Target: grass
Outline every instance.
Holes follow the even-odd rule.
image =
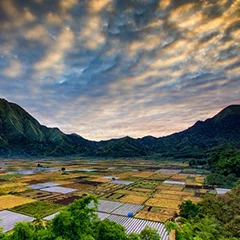
[[[57,204],[50,203],[48,202],[38,201],[36,202],[30,203],[15,207],[11,209],[12,211],[26,215],[28,215],[34,217],[37,215],[40,217],[44,217],[52,214],[58,211],[62,206]]]

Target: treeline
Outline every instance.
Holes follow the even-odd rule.
[[[104,221],[99,220],[96,214],[97,199],[92,196],[87,196],[79,200],[75,200],[75,202],[65,208],[52,220],[46,223],[41,218],[37,217],[37,220],[32,223],[18,223],[10,233],[0,233],[0,239],[3,240],[161,240],[157,230],[147,227],[139,234],[133,233],[128,235],[124,227],[114,222],[107,219],[103,220]],[[95,207],[88,207],[94,202]]]
[[[240,150],[236,148],[232,147],[227,147],[229,148],[218,148],[208,152],[207,157],[206,159],[200,160],[193,160],[189,162],[190,167],[191,166],[200,166],[204,167],[204,166],[211,170],[212,173],[207,176],[206,180],[206,184],[211,185],[215,185],[226,188],[230,188],[235,187],[239,184],[240,184]]]
[[[240,185],[230,192],[223,195],[213,196],[208,195],[199,203],[194,203],[190,201],[186,201],[180,205],[180,217],[174,220],[176,222],[169,222],[165,224],[168,231],[175,229],[176,231],[176,240],[235,240],[240,239]]]

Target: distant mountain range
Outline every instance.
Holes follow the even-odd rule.
[[[8,157],[17,156],[35,156],[39,157],[50,156],[58,156],[77,155],[81,156],[122,157],[154,156],[159,157],[190,158],[201,158],[205,156],[206,151],[218,146],[225,145],[240,146],[240,105],[233,105],[229,106],[212,118],[202,121],[198,121],[191,127],[184,131],[170,135],[165,137],[157,138],[151,136],[135,139],[128,137],[97,142],[87,140],[76,134],[65,134],[57,128],[49,128],[42,125],[22,108],[16,104],[8,102],[4,99],[0,99],[0,156]]]

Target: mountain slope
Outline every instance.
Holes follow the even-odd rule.
[[[49,128],[40,124],[40,123],[23,109],[19,106],[13,103],[10,103],[4,99],[0,99],[0,145],[1,149],[0,153],[11,154],[48,155],[55,155],[70,154],[75,153],[75,149],[79,152],[83,152],[87,150],[85,145],[82,149],[80,145],[75,144],[75,142],[57,128]],[[88,142],[86,139],[85,141],[87,144]]]
[[[206,151],[216,146],[223,145],[227,145],[240,146],[240,105],[233,105],[226,108],[212,118],[208,119],[205,121],[199,121],[187,130],[164,137],[156,138],[150,136],[138,139],[131,139],[112,140],[108,142],[98,150],[98,155],[113,155],[115,154],[120,155],[119,150],[122,148],[123,157],[126,155],[126,145],[128,150],[132,148],[137,149],[134,155],[131,151],[131,156],[133,155],[138,156],[140,151],[142,156],[149,155],[158,155],[164,157],[187,158],[201,158],[205,156]],[[116,150],[116,144],[118,145]],[[131,144],[131,147],[128,145]]]
[[[226,108],[212,118],[202,121],[198,121],[191,127],[184,131],[170,135],[165,137],[157,138],[151,136],[135,139],[128,137],[97,142],[87,140],[76,134],[65,134],[57,128],[49,128],[42,125],[22,108],[15,104],[0,98],[0,155],[9,156],[15,155],[16,156],[24,155],[37,156],[63,156],[77,154],[88,156],[123,157],[133,157],[155,155],[162,157],[189,158],[201,158],[205,156],[206,151],[214,147],[221,145],[227,145],[240,146],[240,105],[233,105]]]

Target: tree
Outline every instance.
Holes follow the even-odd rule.
[[[96,209],[97,199],[93,196],[86,196],[85,198],[75,201],[54,218],[52,224],[52,230],[56,237],[60,237],[60,236],[69,240],[74,240],[77,238],[82,239],[88,235],[93,235],[93,222],[97,220],[97,216],[95,213]],[[89,207],[91,203],[94,207]]]
[[[221,237],[219,230],[219,225],[216,220],[217,219],[213,218],[206,217],[196,222],[192,221],[192,220],[187,222],[181,226],[182,228],[182,230],[181,231],[186,240],[196,240],[194,239],[203,240],[212,240],[219,239],[220,235]]]
[[[10,235],[9,239],[12,240],[20,240],[18,239],[25,240],[33,240],[34,233],[32,225],[28,223],[17,223],[14,228],[14,231],[12,235]]]
[[[141,240],[141,239],[139,235],[140,234],[134,233],[130,233],[132,234],[129,234],[127,239],[130,240]]]
[[[104,219],[106,220],[96,222],[96,226],[94,227],[95,233],[95,239],[98,240],[127,240],[126,231],[124,227],[114,222],[109,220],[110,219]]]
[[[152,228],[148,226],[147,226],[141,231],[140,236],[141,240],[160,240],[161,238],[156,229]]]
[[[180,211],[180,216],[183,217],[187,219],[195,217],[199,212],[199,206],[191,201],[189,200],[186,201],[179,205]]]

